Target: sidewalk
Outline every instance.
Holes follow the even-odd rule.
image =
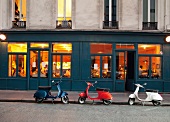
[[[0,102],[30,102],[34,103],[35,102],[35,98],[34,100],[33,96],[36,90],[27,91],[11,90],[0,90]],[[130,93],[131,95],[131,92],[114,92],[110,93],[113,95],[113,103],[111,104],[128,105],[128,97]],[[80,92],[74,91],[66,91],[68,94],[69,99],[69,103],[78,103],[78,99],[79,95]],[[170,106],[170,94],[166,93],[161,93],[162,96],[164,100],[162,104],[162,106]],[[144,99],[146,96],[146,94],[145,93],[141,93],[140,92],[139,97]],[[96,97],[97,95],[97,93],[93,92],[89,92],[89,93],[92,97]],[[56,91],[51,93],[54,95],[56,95],[57,92]],[[55,99],[56,102],[58,102],[61,100],[59,99]],[[91,102],[92,104],[92,101],[87,99],[87,102]],[[153,104],[148,102],[147,102],[144,104],[148,105],[146,104]],[[50,99],[46,101],[51,101]],[[139,103],[137,100],[136,103]]]

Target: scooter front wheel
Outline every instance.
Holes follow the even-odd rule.
[[[61,98],[61,100],[64,104],[68,104],[69,100],[68,96],[65,96]]]
[[[106,105],[108,105],[112,103],[112,101],[110,100],[103,100],[103,103]]]
[[[44,99],[45,98],[37,98],[36,96],[35,101],[38,103],[42,103]]]
[[[82,97],[80,97],[79,96],[78,101],[80,104],[84,104],[86,99]]]
[[[129,105],[133,105],[135,103],[135,99],[133,98],[129,98],[128,103]]]

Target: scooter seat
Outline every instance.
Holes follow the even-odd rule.
[[[158,90],[150,89],[146,89],[146,92],[158,92]]]
[[[96,91],[105,91],[107,92],[111,89],[105,88],[96,88]]]
[[[39,86],[38,89],[41,90],[50,90],[51,88],[51,86]]]

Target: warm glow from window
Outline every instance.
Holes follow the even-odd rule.
[[[162,52],[161,45],[159,44],[139,44],[138,47],[138,53],[141,54],[162,54]]]
[[[58,21],[63,20],[71,20],[71,11],[72,7],[71,9],[72,5],[71,4],[72,0],[58,0],[58,16],[57,20],[60,20]]]
[[[90,50],[91,54],[111,54],[112,52],[112,44],[104,43],[91,43],[90,46]]]
[[[8,52],[27,52],[27,44],[25,43],[8,43]]]
[[[62,53],[71,53],[72,51],[72,44],[70,43],[53,43],[53,52]]]
[[[44,48],[48,48],[49,46],[49,44],[47,43],[31,43],[30,46],[31,47]]]

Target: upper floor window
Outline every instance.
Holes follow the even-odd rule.
[[[57,15],[57,28],[61,27],[62,28],[71,28],[71,26],[72,22],[71,24],[72,17],[71,19],[72,14],[71,16],[72,10],[72,0],[57,0],[57,6],[58,4],[57,9],[58,7],[57,12],[58,12]]]
[[[26,26],[26,0],[15,0],[11,1],[13,2],[12,6],[13,10],[12,8],[13,14],[12,13],[13,16],[13,28],[19,27],[20,28],[25,28]]]
[[[104,17],[103,28],[112,28],[117,29],[118,27],[117,19],[116,18],[116,8],[117,0],[104,0]]]
[[[157,15],[156,17],[157,13],[156,9],[157,3],[156,5],[156,0],[143,0],[143,29],[148,30],[148,29],[151,30],[156,30],[157,28],[157,17],[156,19]]]

